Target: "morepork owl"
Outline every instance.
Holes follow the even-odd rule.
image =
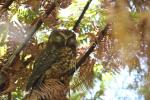
[[[69,77],[71,76],[65,77],[61,76],[62,74],[71,68],[75,66],[76,60],[76,38],[74,32],[69,30],[53,30],[51,34],[47,43],[47,45],[46,47],[41,54],[35,61],[33,71],[30,77],[29,78],[26,88],[27,91],[31,90],[35,91],[34,90],[38,91],[39,90],[43,92],[44,91],[47,91],[47,95],[49,94],[49,96],[46,96],[46,94],[43,93],[43,96],[41,93],[41,99],[48,100],[55,100],[59,99],[56,97],[63,95],[63,96],[66,95],[66,91],[65,89],[69,83],[70,78]],[[62,96],[60,100],[65,100]],[[54,91],[58,93],[56,93],[54,95]],[[45,89],[47,88],[48,90]],[[53,93],[53,97],[52,95]]]

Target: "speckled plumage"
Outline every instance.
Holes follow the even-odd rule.
[[[62,75],[61,77],[61,74],[68,70],[70,68],[75,66],[76,60],[76,38],[74,32],[73,32],[69,30],[54,30],[51,34],[47,43],[47,45],[46,47],[41,54],[35,61],[33,71],[30,77],[29,78],[26,88],[27,91],[31,89],[35,89],[41,85],[45,80],[54,79],[55,79],[61,82],[62,80],[65,84],[66,79],[65,81]]]

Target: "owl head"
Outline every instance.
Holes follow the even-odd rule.
[[[48,42],[48,44],[53,45],[55,45],[57,47],[65,47],[76,48],[76,37],[74,32],[70,30],[62,29],[56,29],[58,30],[53,30],[51,34],[50,35]]]

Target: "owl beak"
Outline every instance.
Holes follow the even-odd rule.
[[[68,39],[66,39],[65,42],[65,46],[67,46]]]

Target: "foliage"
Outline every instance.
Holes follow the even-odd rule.
[[[150,15],[150,0],[121,0],[123,1],[115,0],[93,0],[89,8],[85,14],[76,32],[77,42],[77,60],[78,62],[84,53],[85,53],[92,43],[96,41],[96,47],[94,50],[86,60],[80,67],[73,76],[70,83],[70,87],[71,95],[69,95],[70,100],[81,100],[86,97],[89,93],[90,89],[94,89],[94,86],[100,82],[99,89],[95,91],[90,98],[91,99],[99,100],[103,96],[105,91],[105,87],[113,77],[114,73],[118,73],[121,68],[128,66],[131,73],[134,70],[138,70],[140,76],[143,71],[141,63],[141,59],[147,58],[146,64],[148,71],[144,73],[144,80],[149,80],[149,69],[150,61],[149,63],[150,55],[149,51],[150,49],[150,23],[149,19]],[[52,12],[46,19],[44,13],[52,4],[52,0],[15,0],[3,14],[1,11],[0,30],[0,67],[1,69],[15,50],[22,42],[26,37],[28,35],[27,31],[31,29],[32,25],[33,27],[40,18],[44,22],[38,31],[36,29],[36,33],[20,54],[15,60],[13,65],[11,66],[13,70],[9,70],[6,75],[9,80],[7,80],[3,83],[9,83],[0,90],[2,94],[1,98],[7,98],[4,94],[11,92],[12,94],[12,98],[16,100],[20,100],[23,98],[23,94],[28,78],[32,71],[34,62],[36,58],[45,47],[45,45],[52,30],[57,28],[62,29],[72,29],[75,23],[83,9],[87,1],[88,0],[56,0],[56,8]],[[109,22],[110,26],[107,33],[102,40],[97,40],[96,38],[100,32]],[[139,91],[145,95],[147,99],[150,92],[147,88],[150,84],[144,83],[144,85]],[[5,3],[4,1],[0,1],[1,5]]]

